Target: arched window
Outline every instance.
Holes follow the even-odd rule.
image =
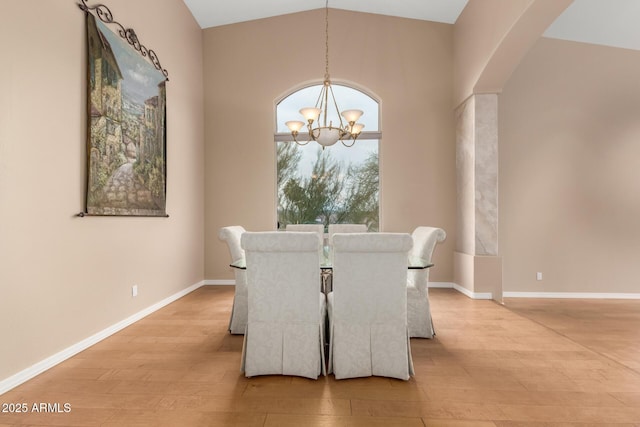
[[[346,147],[339,142],[324,149],[314,141],[302,146],[295,143],[285,122],[292,120],[301,120],[300,108],[314,105],[320,92],[321,84],[306,87],[290,94],[281,100],[276,107],[276,133],[274,137],[277,154],[277,209],[278,227],[283,230],[287,224],[322,223],[326,227],[331,223],[366,223],[370,231],[379,231],[379,172],[378,149],[381,133],[379,126],[379,103],[366,93],[348,86],[332,83],[335,98],[341,111],[355,108],[365,112],[358,122],[366,125],[352,147]],[[337,112],[330,112],[328,119],[338,124]],[[304,128],[298,137],[298,141],[305,143]]]

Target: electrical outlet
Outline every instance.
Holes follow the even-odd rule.
[[[537,272],[536,275],[536,280],[539,281],[543,280],[542,272]]]
[[[136,297],[138,294],[138,287],[137,285],[133,285],[131,290],[132,292],[132,297]]]

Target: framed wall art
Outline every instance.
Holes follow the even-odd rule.
[[[168,73],[161,67],[154,51],[148,49],[140,43],[133,29],[125,28],[115,20],[105,5],[90,7],[82,0],[79,7],[86,12],[87,60],[87,166],[86,209],[80,216],[91,215],[114,216],[166,216],[166,87]],[[116,33],[109,28],[115,27]]]

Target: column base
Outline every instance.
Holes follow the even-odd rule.
[[[479,255],[473,255],[460,252],[454,252],[454,283],[466,289],[471,295],[476,294],[490,294],[492,299],[502,303],[502,258],[497,256]]]

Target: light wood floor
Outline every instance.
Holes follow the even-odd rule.
[[[226,332],[233,288],[205,286],[20,386],[0,396],[0,403],[70,403],[71,413],[0,414],[0,425],[113,426],[418,426],[495,427],[528,426],[590,426],[599,425],[640,426],[640,301],[600,300],[506,300],[504,306],[493,302],[472,300],[452,289],[435,289],[431,292],[432,310],[438,336],[432,340],[414,339],[410,342],[417,376],[406,382],[378,377],[336,381],[332,375],[315,380],[277,376],[246,379],[239,372],[242,336],[231,336]]]

